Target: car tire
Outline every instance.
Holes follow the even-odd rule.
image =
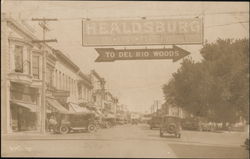
[[[96,128],[97,127],[93,124],[90,124],[88,127],[88,132],[91,132],[89,133],[95,132]]]
[[[163,133],[161,131],[160,133],[160,137],[163,137]]]
[[[177,126],[174,124],[172,123],[168,125],[167,129],[169,133],[175,133],[177,129]]]
[[[62,126],[59,128],[59,132],[62,134],[66,134],[69,133],[69,129],[70,130],[68,126]]]
[[[178,134],[178,138],[181,138],[181,134]]]

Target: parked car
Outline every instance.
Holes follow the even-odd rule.
[[[161,138],[164,134],[165,133],[170,134],[174,134],[175,136],[175,137],[179,138],[181,137],[181,133],[180,132],[182,128],[181,127],[181,119],[178,117],[174,116],[170,116],[166,115],[167,116],[163,116],[161,121],[160,132],[160,134]]]
[[[117,118],[116,121],[116,123],[121,125],[126,124],[126,121],[123,119]]]
[[[249,138],[246,138],[245,143],[244,141],[244,145],[248,151],[249,149],[250,151],[249,144]]]
[[[160,116],[153,116],[149,122],[147,123],[150,125],[150,129],[156,128],[160,128],[162,117]]]
[[[201,124],[201,130],[204,131],[215,131],[216,129],[215,123],[214,125],[212,122],[204,122],[202,123]]]
[[[137,125],[139,122],[139,120],[137,119],[132,119],[131,121],[132,125]]]
[[[182,122],[181,122],[183,130],[201,130],[201,125],[198,119],[194,118],[186,118],[182,119]]]
[[[70,132],[71,131],[77,131],[86,130],[89,132],[93,132],[97,130],[98,124],[97,120],[95,120],[95,118],[94,114],[78,113],[74,113],[70,114],[65,114],[58,123],[57,129],[55,131],[62,134],[66,134]]]

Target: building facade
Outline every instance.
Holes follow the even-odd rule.
[[[48,46],[43,44],[35,43],[34,44],[34,40],[39,40],[26,27],[16,20],[5,14],[1,14],[1,23],[2,27],[1,34],[1,95],[1,115],[2,133],[8,133],[24,131],[35,131],[40,132],[42,129],[42,122],[41,122],[43,114],[41,113],[42,97],[42,83],[43,76],[42,72],[43,62],[43,52],[47,52],[47,55],[53,57],[55,56]]]
[[[2,133],[10,133],[26,131],[45,132],[46,126],[46,120],[49,114],[62,111],[79,111],[79,104],[84,103],[84,104],[93,102],[92,91],[93,87],[91,82],[91,78],[83,73],[78,66],[74,64],[71,60],[60,51],[54,49],[46,44],[36,43],[33,41],[38,40],[27,27],[18,21],[4,14],[1,14],[1,23],[2,27],[1,34],[1,95],[1,117]]]
[[[93,103],[96,108],[100,110],[102,110],[104,108],[105,92],[105,82],[104,78],[101,77],[95,70],[91,70],[90,76],[92,84],[93,84],[93,89],[92,93]]]

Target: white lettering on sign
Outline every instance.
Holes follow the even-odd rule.
[[[107,23],[100,23],[99,28],[100,35],[101,34],[108,34],[107,25]]]
[[[111,23],[111,28],[110,33],[113,34],[120,34],[121,32],[121,31],[117,23]]]
[[[144,32],[147,33],[153,33],[154,32],[154,28],[153,24],[154,26],[153,22],[148,22],[144,23],[144,27],[143,25],[144,29]]]
[[[170,33],[181,33],[196,32],[200,32],[200,25],[199,21],[192,21],[188,22],[184,21],[179,21],[178,23],[175,21],[166,22],[166,23],[160,21],[156,21],[154,22],[145,22],[141,23],[137,22],[129,23],[123,23],[111,22],[113,23],[98,22],[94,23],[86,24],[86,34],[89,35],[102,34],[100,35],[107,34],[127,34],[136,33],[134,34],[141,33],[139,34],[148,33],[165,33],[163,32]]]
[[[172,50],[168,51],[154,51],[153,54],[155,56],[162,56],[160,57],[166,56],[170,57],[175,56],[179,56],[179,52],[177,51]]]
[[[151,20],[118,20],[96,21],[82,21],[83,29],[82,36],[83,44],[88,45],[129,45],[166,44],[201,44],[203,40],[203,30],[202,19],[196,18],[191,18],[189,19],[165,19],[161,20],[157,19]]]
[[[107,57],[109,58],[110,56],[112,59],[115,55],[115,53],[113,52],[105,52]]]
[[[133,57],[131,53],[132,52],[120,52],[118,53],[119,57]]]
[[[139,52],[141,51],[137,51],[135,55],[137,57],[148,57],[149,56],[149,52],[145,51]]]
[[[179,22],[179,26],[178,24],[179,28],[179,33],[187,33],[188,31],[188,24],[185,22]]]
[[[156,22],[155,29],[156,34],[157,33],[161,33],[165,32],[166,27],[165,29],[164,27],[164,23],[160,22]]]
[[[140,33],[141,32],[142,28],[140,23],[132,23],[132,33]]]

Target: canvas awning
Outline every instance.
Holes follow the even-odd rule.
[[[75,112],[89,113],[92,113],[90,110],[85,107],[81,107],[78,105],[73,103],[69,103],[69,110]]]
[[[26,103],[21,101],[11,100],[10,102],[17,105],[24,107],[28,109],[32,112],[36,112],[36,107],[38,107],[34,104]]]
[[[67,114],[68,113],[70,112],[65,108],[55,99],[51,98],[48,98],[46,99],[48,106],[54,107],[58,112]]]
[[[104,117],[107,118],[113,118],[117,117],[113,114],[109,113],[107,114],[105,114]]]

